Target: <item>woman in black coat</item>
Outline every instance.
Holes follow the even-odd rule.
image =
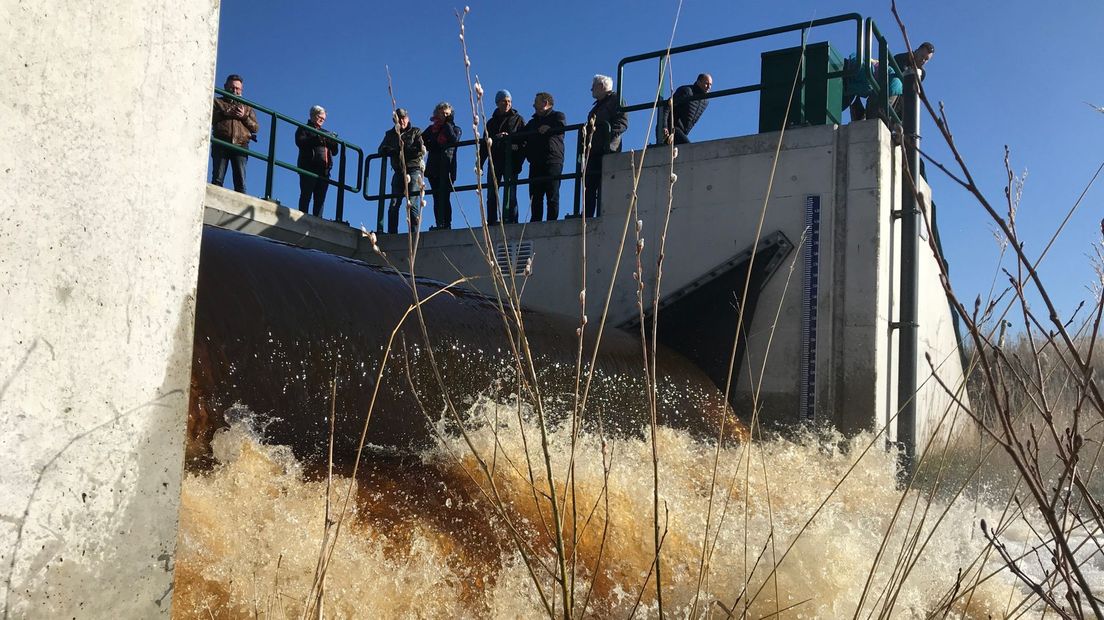
[[[457,175],[456,146],[460,140],[461,130],[454,122],[452,106],[446,102],[441,102],[435,107],[430,126],[423,132],[422,136],[428,155],[426,167],[426,178],[430,184],[434,205],[435,224],[429,230],[447,229],[451,228],[452,210],[450,200],[450,195]]]

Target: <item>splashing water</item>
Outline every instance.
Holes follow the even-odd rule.
[[[998,522],[1001,508],[965,499],[948,506],[898,491],[893,454],[865,447],[882,440],[867,434],[847,440],[822,435],[717,448],[680,431],[659,428],[658,435],[663,610],[674,617],[719,616],[818,618],[865,616],[922,617],[948,609],[950,617],[1005,617],[1026,595],[987,549],[978,522]],[[525,406],[481,400],[473,404],[472,415],[485,423],[467,432],[470,444],[439,426],[441,445],[416,457],[365,462],[356,480],[336,475],[329,486],[331,515],[340,514],[346,493],[354,493],[326,574],[322,607],[325,617],[538,617],[547,614],[539,592],[560,607],[548,482],[538,426]],[[177,618],[300,617],[311,592],[326,527],[326,475],[297,461],[286,448],[262,444],[246,423],[238,422],[218,433],[211,446],[217,464],[211,471],[189,473],[184,482],[173,613]],[[553,428],[547,438],[573,580],[574,612],[599,617],[658,617],[653,560],[653,464],[651,441],[584,434],[571,446],[571,428]],[[703,541],[707,541],[706,571],[698,594]],[[494,479],[493,489],[472,451],[480,456]],[[574,485],[566,484],[574,453]],[[899,502],[906,508],[894,519]]]

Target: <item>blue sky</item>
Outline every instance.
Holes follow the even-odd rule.
[[[1104,84],[1098,58],[1104,3],[1094,0],[1042,4],[1015,0],[999,3],[899,2],[912,41],[932,40],[937,49],[924,85],[931,97],[944,102],[957,144],[991,203],[1004,204],[1004,145],[1010,146],[1013,170],[1028,173],[1018,220],[1028,254],[1037,256],[1104,160],[1104,116],[1084,103],[1104,104]],[[424,127],[435,103],[446,99],[462,112],[469,108],[455,9],[464,6],[440,1],[366,2],[272,0],[264,3],[222,1],[216,80],[232,72],[245,77],[245,96],[303,121],[311,104],[322,104],[328,111],[327,127],[372,154],[389,125],[388,67],[398,104],[410,110],[415,124]],[[540,3],[472,0],[466,26],[472,69],[489,93],[506,87],[527,119],[535,91],[550,91],[570,123],[583,121],[590,106],[590,77],[597,72],[613,75],[620,58],[666,47],[674,22],[678,2],[582,1],[568,0]],[[679,45],[850,12],[873,17],[896,51],[905,50],[888,2],[780,1],[771,3],[688,0],[682,8],[673,43]],[[942,235],[956,287],[967,301],[987,292],[996,272],[998,250],[988,220],[970,197],[929,166]],[[1067,313],[1091,294],[1087,287],[1096,279],[1089,258],[1099,240],[1104,178],[1095,183],[1040,268],[1061,310]],[[674,83],[689,83],[703,69],[713,73],[715,90],[758,82],[759,52],[799,44],[795,35],[674,59]],[[692,136],[696,140],[755,133],[757,125],[757,94],[715,100]],[[627,75],[624,93],[630,104],[643,101],[654,84],[655,70],[643,68]],[[376,206],[354,197],[347,200],[345,220],[374,228]],[[454,226],[478,221],[476,197],[471,193],[454,196]],[[298,185],[294,174],[277,170],[274,195],[286,205],[296,205]],[[652,136],[643,116],[633,116],[624,147],[637,148]],[[827,39],[850,54],[854,35],[844,27],[813,34],[811,41]],[[945,162],[950,160],[929,119],[923,120],[924,148]],[[277,140],[279,157],[294,163],[293,129],[282,125]],[[249,167],[249,193],[262,193],[265,168],[255,161]],[[334,195],[331,189],[326,215],[333,218]],[[464,139],[471,138],[470,122],[463,121]],[[262,148],[267,140],[267,123],[262,119]],[[529,216],[522,188],[522,219]]]

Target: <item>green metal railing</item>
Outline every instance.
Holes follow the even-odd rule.
[[[877,91],[867,99],[883,111],[886,124],[900,123],[900,118],[889,104],[891,71],[875,68],[872,46],[876,42],[878,67],[891,67],[901,76],[901,71],[894,60],[885,38],[872,19],[853,13],[840,15],[624,57],[618,64],[615,84],[621,99],[621,110],[627,113],[656,107],[665,104],[664,98],[626,105],[623,98],[625,66],[658,59],[662,69],[670,57],[679,54],[799,31],[802,47],[806,45],[810,29],[851,22],[855,24],[855,56],[858,62],[827,74],[828,78],[854,78],[865,72],[865,78]],[[226,149],[259,159],[266,163],[264,199],[271,200],[275,167],[280,167],[306,177],[321,178],[317,174],[276,158],[277,124],[281,121],[335,140],[340,144],[337,181],[326,178],[327,183],[337,187],[337,221],[343,221],[345,192],[361,194],[364,200],[377,202],[377,231],[383,231],[387,201],[404,195],[388,192],[388,156],[373,153],[366,156],[359,146],[216,87],[215,94],[251,106],[258,114],[269,116],[269,136],[267,152],[254,151],[213,137],[211,142]],[[574,169],[555,176],[510,179],[515,165],[520,169],[524,161],[511,161],[512,149],[507,149],[505,181],[500,186],[500,190],[545,180],[575,180],[572,213],[577,216],[580,212],[582,185],[579,181],[583,174],[584,122],[563,127],[562,133],[577,132]],[[691,97],[690,100],[713,99],[763,90],[762,82],[738,86]],[[357,155],[355,185],[348,184],[346,177],[346,158],[349,150]],[[370,193],[368,181],[373,173],[372,164],[379,160],[377,193]],[[457,148],[478,147],[480,140],[473,139],[459,142]],[[453,191],[474,191],[479,185],[473,183],[453,187]],[[522,132],[509,137],[508,141],[523,140],[528,134]],[[482,187],[493,185],[489,179]]]
[[[573,196],[572,215],[578,216],[580,212],[582,184],[578,182],[583,174],[583,157],[585,145],[583,129],[586,123],[579,123],[566,126],[557,132],[551,132],[545,135],[566,134],[576,131],[574,167],[574,171],[551,176],[511,178],[515,165],[519,171],[525,160],[515,162],[512,157],[513,149],[509,148],[515,141],[521,142],[536,132],[519,132],[506,137],[505,180],[499,184],[499,191],[508,196],[509,188],[529,184],[535,181],[560,180],[570,179],[576,181]],[[403,193],[387,192],[388,162],[390,155],[369,154],[365,159],[363,173],[365,179],[372,178],[371,164],[375,161],[380,161],[378,176],[378,192],[370,195],[367,182],[362,193],[364,200],[377,202],[377,215],[376,232],[383,232],[387,200],[406,197]],[[453,187],[452,191],[468,191],[483,188],[493,187],[493,181],[487,173],[488,180],[481,185],[473,184],[458,185]],[[477,148],[482,139],[471,139],[457,143],[456,149],[473,146]],[[499,200],[500,208],[508,204],[506,200]],[[609,135],[608,126],[602,135]],[[461,157],[459,151],[455,157]],[[601,149],[602,153],[609,149]]]
[[[737,35],[640,54],[624,58],[619,62],[617,72],[617,91],[622,94],[624,85],[624,70],[627,65],[660,58],[660,68],[665,67],[669,57],[688,52],[695,51],[793,32],[800,32],[802,46],[806,43],[808,32],[812,28],[851,21],[855,23],[856,49],[864,49],[864,36],[863,19],[861,15],[854,13],[842,15],[804,22]],[[755,83],[711,92],[691,98],[692,100],[717,98],[762,90],[762,83]],[[649,109],[661,104],[662,100],[626,105],[622,102],[622,109],[627,112]],[[843,71],[830,73],[828,77],[843,77]]]
[[[902,122],[900,117],[894,109],[889,104],[891,74],[889,70],[880,69],[875,72],[871,59],[871,44],[876,40],[878,44],[878,56],[879,66],[883,68],[892,67],[898,76],[902,76],[902,72],[890,51],[886,40],[872,19],[868,17],[865,21],[865,45],[861,48],[862,54],[859,70],[867,72],[867,77],[878,86],[877,103],[884,112],[887,123],[892,122],[898,124]]]
[[[364,166],[364,152],[360,147],[333,134],[319,130],[249,100],[216,87],[215,93],[227,99],[245,104],[253,108],[255,112],[269,116],[269,136],[267,153],[251,150],[217,138],[212,137],[212,143],[232,151],[256,158],[266,163],[265,189],[263,199],[272,200],[274,171],[276,167],[284,168],[303,176],[314,178],[325,178],[328,184],[337,187],[336,210],[335,221],[343,221],[345,192],[359,194],[362,189],[362,177],[361,172]],[[276,158],[277,132],[278,121],[282,121],[297,128],[302,128],[337,142],[340,147],[337,165],[339,178],[335,181]],[[346,164],[347,150],[357,154],[355,185],[348,185],[346,177]]]
[[[618,65],[616,77],[618,94],[624,96],[624,68],[630,64],[659,59],[661,71],[666,65],[669,58],[679,54],[794,32],[800,32],[802,48],[807,44],[809,31],[814,28],[850,22],[855,24],[855,46],[858,62],[857,66],[827,73],[828,78],[851,78],[861,71],[867,71],[871,83],[876,84],[878,92],[871,96],[877,104],[888,111],[888,118],[899,123],[901,119],[888,106],[889,88],[889,73],[885,71],[875,72],[871,60],[871,42],[876,39],[879,45],[879,61],[882,67],[892,66],[900,72],[890,53],[884,37],[870,18],[865,19],[857,13],[840,15],[737,35],[640,54],[623,58]],[[718,98],[764,90],[761,82],[728,88],[690,97],[688,101]],[[622,98],[622,111],[629,112],[649,109],[665,104],[663,96],[657,99],[627,105]]]

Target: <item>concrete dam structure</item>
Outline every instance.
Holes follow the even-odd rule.
[[[11,51],[0,63],[11,84],[0,96],[8,110],[63,110],[48,131],[26,131],[24,114],[3,115],[6,162],[0,188],[14,206],[1,224],[0,297],[7,329],[0,331],[0,464],[4,504],[0,509],[0,576],[3,617],[169,617],[194,356],[218,356],[205,344],[194,348],[204,223],[368,263],[380,261],[360,231],[203,183],[210,150],[211,99],[219,15],[218,2],[118,1],[109,7],[75,6],[39,12],[22,5],[6,14],[0,37]],[[834,122],[679,146],[657,330],[671,368],[682,368],[689,382],[720,394],[734,337],[740,337],[731,403],[737,415],[750,416],[753,404],[765,421],[827,423],[848,432],[885,429],[889,441],[899,440],[896,413],[909,400],[919,413],[905,428],[921,449],[949,401],[922,370],[914,398],[897,396],[901,324],[917,329],[918,350],[908,358],[921,370],[929,353],[952,385],[962,376],[952,321],[938,283],[938,262],[922,246],[917,265],[922,316],[901,319],[901,247],[916,239],[902,233],[903,153],[880,120],[843,125]],[[643,160],[636,212],[630,214],[633,152],[604,158],[602,218],[507,226],[491,233],[499,270],[534,258],[522,302],[535,313],[569,316],[544,320],[553,349],[577,321],[584,273],[587,317],[596,326],[607,288],[613,286],[607,324],[632,330],[655,319],[636,310],[634,221],[642,221],[646,274],[656,263],[671,174],[668,148],[654,148]],[[423,233],[416,273],[443,281],[487,272],[471,230]],[[407,237],[380,238],[379,245],[402,270]],[[306,263],[359,271],[371,268],[326,257]],[[624,334],[609,336],[617,354],[640,344]],[[265,336],[246,316],[237,329],[250,331],[251,339]],[[747,310],[739,336],[733,321],[737,304]],[[921,210],[930,204],[930,191],[920,182]],[[208,395],[215,410],[227,404],[220,393]],[[490,295],[482,279],[471,281],[477,292]],[[246,238],[242,248],[268,241]],[[625,229],[630,240],[618,254]]]
[[[751,278],[731,401],[738,415],[749,420],[754,393],[765,423],[823,422],[847,433],[884,428],[889,441],[897,441],[897,391],[898,346],[895,325],[900,303],[902,152],[881,120],[818,126],[678,146],[660,300],[659,341],[694,362],[723,390],[737,322],[737,308],[750,262]],[[607,287],[613,285],[608,324],[638,330],[635,224],[642,221],[645,274],[652,273],[661,241],[671,172],[669,147],[650,147],[644,160],[637,192],[637,216],[630,215],[634,153],[609,154],[604,163],[602,216],[586,222],[586,314],[591,321],[601,316]],[[519,276],[531,256],[532,271],[525,284],[523,303],[532,309],[578,317],[583,277],[583,220],[567,219],[536,224],[511,224],[491,230],[498,270]],[[204,222],[379,264],[381,260],[360,231],[209,186]],[[948,385],[960,382],[962,372],[952,314],[944,300],[935,256],[925,247],[919,263],[919,297],[926,299],[918,325],[920,386],[915,396],[917,450],[921,450],[952,399],[932,380],[924,355],[930,354]],[[420,234],[416,273],[444,281],[471,275],[470,286],[493,296],[485,255],[470,230],[462,229]],[[406,234],[379,237],[378,245],[398,269],[409,269]],[[921,205],[930,204],[930,191],[921,178]],[[765,214],[759,239],[755,235],[761,212]],[[624,230],[629,236],[619,257]]]

